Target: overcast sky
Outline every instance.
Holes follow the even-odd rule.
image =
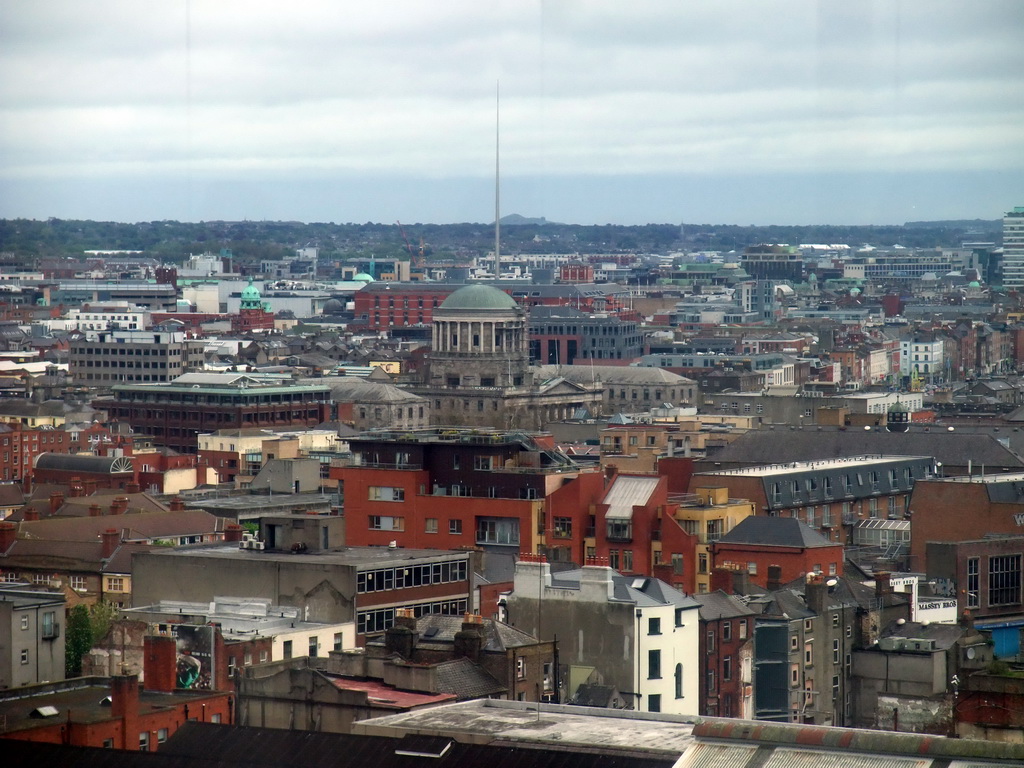
[[[495,86],[500,81],[502,211],[570,223],[885,223],[944,218],[995,218],[1024,201],[1024,2],[855,1],[511,0],[222,1],[6,0],[0,9],[0,217],[138,220],[284,219],[308,221],[452,222],[494,220]]]

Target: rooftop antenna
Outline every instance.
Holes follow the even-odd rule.
[[[495,257],[495,268],[494,277],[496,283],[500,275],[500,79],[496,84],[496,141],[495,164],[495,245],[494,249]]]

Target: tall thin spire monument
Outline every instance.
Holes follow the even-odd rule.
[[[495,244],[494,249],[495,259],[494,280],[498,280],[500,276],[500,80],[496,84],[496,141],[495,164]]]

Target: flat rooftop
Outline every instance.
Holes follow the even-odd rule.
[[[37,727],[49,722],[91,724],[113,720],[112,707],[102,701],[111,695],[111,685],[108,678],[88,677],[55,684],[31,686],[3,691],[0,700],[0,721],[3,721],[6,733]],[[144,714],[166,708],[175,707],[184,700],[199,700],[225,694],[208,691],[195,692],[182,690],[173,692],[158,692],[141,690],[139,696],[140,712]],[[58,713],[50,717],[41,718],[32,716],[34,710],[43,707],[54,707]]]
[[[695,476],[749,476],[764,477],[816,470],[835,470],[865,468],[903,462],[910,460],[923,460],[932,461],[932,457],[926,456],[886,455],[867,455],[833,459],[825,459],[818,461],[801,461],[752,467],[723,470],[715,470],[695,473]]]
[[[285,561],[321,565],[354,566],[358,567],[367,566],[381,567],[403,563],[410,560],[425,562],[449,560],[458,556],[469,558],[469,552],[459,550],[420,549],[381,547],[349,547],[298,554],[290,551],[242,549],[235,543],[175,549],[158,548],[147,552],[142,556],[175,557],[189,560],[202,559],[214,559],[252,561]]]
[[[498,743],[555,745],[575,751],[620,752],[624,754],[680,756],[694,741],[692,731],[697,718],[663,714],[488,699],[480,699],[362,721],[353,724],[353,734],[397,736],[410,734],[446,736],[479,743]]]
[[[1016,473],[1005,473],[984,475],[958,476],[942,478],[929,478],[930,481],[952,483],[967,483],[990,484],[1009,483],[1024,482],[1024,472],[1018,472]]]
[[[242,511],[256,513],[270,512],[297,507],[307,508],[311,506],[331,507],[333,497],[317,494],[251,494],[244,495],[194,499],[185,501],[185,507],[210,511],[223,510]]]

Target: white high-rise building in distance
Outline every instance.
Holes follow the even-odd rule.
[[[1003,220],[1003,247],[1002,270],[1002,285],[1006,288],[1024,288],[1024,206],[1017,206],[1011,211],[1006,213]]]

